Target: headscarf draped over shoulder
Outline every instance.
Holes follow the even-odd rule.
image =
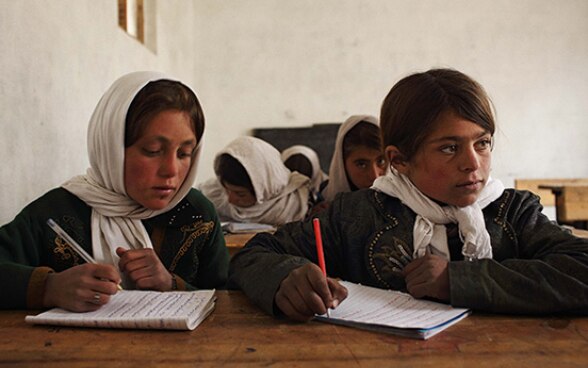
[[[198,146],[186,178],[176,194],[165,208],[155,211],[142,206],[127,195],[124,182],[125,134],[125,124],[127,112],[131,103],[140,90],[150,82],[164,79],[176,80],[158,72],[134,72],[117,79],[104,94],[98,103],[90,120],[87,135],[90,166],[85,175],[76,176],[61,186],[77,196],[92,208],[91,222],[93,257],[99,263],[118,265],[118,257],[115,252],[117,247],[129,249],[152,248],[152,243],[141,221],[166,212],[176,206],[189,192],[195,179],[197,163],[201,145],[198,141]]]

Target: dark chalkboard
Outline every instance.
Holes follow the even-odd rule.
[[[315,150],[319,157],[321,167],[327,174],[335,145],[336,136],[341,123],[321,123],[315,124],[309,127],[283,128],[259,128],[253,129],[253,136],[260,138],[271,144],[281,152],[285,149],[295,144],[305,145]]]

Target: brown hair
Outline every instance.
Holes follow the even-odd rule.
[[[313,168],[311,163],[309,159],[305,155],[298,153],[299,154],[294,154],[287,159],[284,164],[288,169],[292,171],[296,171],[312,179],[313,173]]]
[[[139,91],[131,103],[127,112],[125,124],[125,148],[133,145],[141,136],[149,121],[159,113],[166,110],[177,110],[185,112],[188,114],[192,123],[192,129],[199,143],[203,134],[205,121],[203,112],[197,97],[191,89],[180,82],[162,79],[150,82]]]
[[[343,157],[344,161],[351,153],[353,151],[359,147],[364,147],[376,150],[381,151],[382,147],[380,135],[380,130],[377,125],[364,121],[358,123],[351,129],[347,132],[342,143]]]
[[[483,128],[493,135],[495,131],[495,123],[492,104],[488,96],[481,85],[468,76],[458,71],[450,69],[433,69],[425,72],[413,74],[401,80],[394,85],[384,100],[381,108],[380,125],[382,132],[383,146],[395,145],[404,156],[406,160],[410,160],[432,129],[439,115],[444,112],[449,110],[454,112],[462,118],[469,120]]]
[[[223,153],[216,160],[214,168],[215,173],[218,177],[220,182],[224,185],[226,183],[236,186],[244,187],[250,191],[253,196],[256,196],[252,182],[249,175],[243,165],[239,161],[229,154]]]

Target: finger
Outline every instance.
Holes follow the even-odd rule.
[[[426,281],[427,277],[426,276],[426,271],[424,267],[420,267],[407,274],[405,277],[405,282],[408,284],[413,284],[420,283]]]
[[[424,284],[417,284],[415,285],[407,286],[407,291],[408,289],[409,294],[415,298],[422,298],[428,295],[428,285]]]
[[[102,305],[104,301],[103,295],[101,292],[93,290],[88,290],[84,299],[85,302],[100,306],[101,305]]]
[[[306,316],[311,316],[315,314],[317,310],[321,311],[321,306],[323,303],[321,299],[312,288],[305,275],[301,280],[294,277],[286,279],[284,283],[283,296],[288,299],[290,305],[299,313]],[[323,306],[324,311],[326,312],[326,308]]]
[[[110,265],[98,265],[98,267],[94,270],[93,275],[96,278],[109,281],[116,284],[120,284],[121,278],[119,273],[114,266]]]
[[[121,247],[117,247],[119,248],[116,248],[116,254],[120,257],[122,257],[127,251],[127,250]]]
[[[146,253],[142,250],[129,250],[125,252],[120,257],[119,263],[119,267],[121,270],[125,270],[128,266],[129,263],[136,262],[136,261],[144,259],[146,257]]]
[[[320,305],[323,304],[322,300],[314,291],[308,279],[307,273],[310,272],[312,267],[305,265],[294,270],[282,281],[276,294],[288,300],[288,304],[300,314],[306,316],[310,316],[314,315],[316,309],[320,310]],[[319,307],[312,307],[311,304],[317,304]],[[321,272],[321,277],[324,278],[324,277]],[[326,307],[323,308],[326,312]],[[319,268],[315,265],[311,265],[313,266]]]
[[[124,272],[128,273],[129,274],[136,272],[136,271],[151,267],[152,265],[151,263],[143,259],[139,259],[129,262],[125,267]]]
[[[294,320],[304,322],[310,320],[315,315],[312,313],[302,313],[293,306],[290,301],[285,295],[281,294],[277,294],[275,298],[276,305],[283,314],[287,317]]]
[[[316,264],[310,264],[305,275],[309,283],[313,289],[320,297],[325,303],[331,301],[333,297],[330,290],[327,277],[325,277],[321,269]]]
[[[329,289],[330,289],[332,297],[332,301],[328,307],[334,309],[344,300],[348,297],[348,290],[336,280],[331,278],[327,279]]]
[[[137,265],[137,267],[134,266],[127,269],[127,274],[134,280],[138,280],[144,278],[151,277],[153,276],[155,272],[153,267],[149,265]]]
[[[413,271],[421,266],[427,256],[423,256],[425,257],[418,258],[412,261],[406,265],[402,271],[403,276],[408,276],[406,275],[413,272]]]
[[[304,301],[301,297],[296,287],[300,282],[297,277],[297,272],[295,271],[289,274],[281,283],[275,297],[276,305],[288,316],[297,320],[301,320],[313,315],[313,312],[306,306]]]

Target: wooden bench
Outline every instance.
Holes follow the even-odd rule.
[[[567,185],[588,185],[588,178],[559,179],[555,178],[549,179],[515,179],[515,188],[521,190],[527,190],[539,196],[542,206],[555,206],[555,195],[552,190],[552,187],[561,187]]]
[[[515,189],[528,190],[538,195],[543,206],[555,206],[556,210],[556,219],[558,223],[563,224],[570,225],[577,228],[588,229],[588,179],[577,178],[579,179],[521,179],[515,180]]]

